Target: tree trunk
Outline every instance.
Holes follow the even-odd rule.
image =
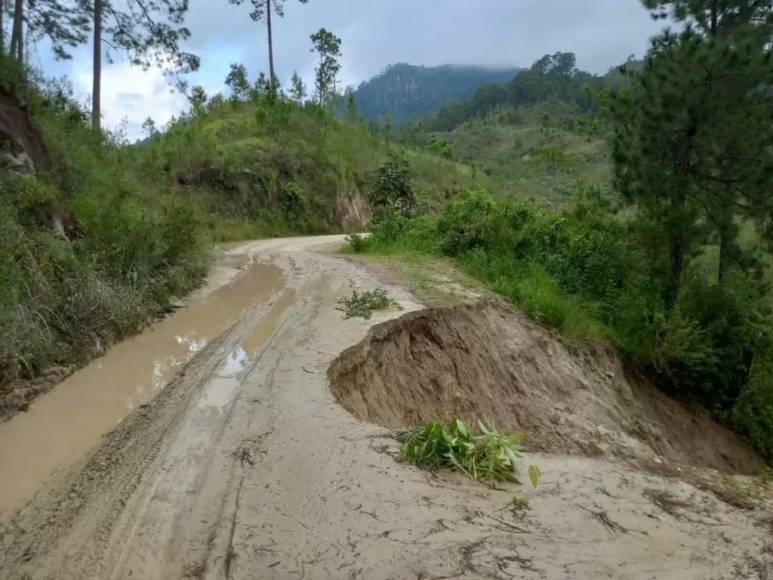
[[[3,57],[5,53],[5,46],[4,23],[5,0],[0,0],[0,57]]]
[[[684,232],[681,226],[686,201],[683,192],[672,194],[671,201],[672,222],[669,226],[670,234],[669,250],[670,258],[670,278],[666,296],[666,305],[669,312],[673,309],[678,300],[684,268],[685,242],[685,237]]]
[[[722,232],[720,235],[720,247],[718,273],[718,281],[720,286],[724,286],[727,280],[727,275],[731,258],[731,239],[727,232]]]
[[[102,52],[102,20],[103,0],[94,0],[94,16],[93,63],[92,111],[92,128],[95,133],[101,131],[101,86]]]
[[[271,0],[266,0],[266,14],[267,18],[268,40],[269,64],[269,85],[272,91],[275,89],[276,79],[274,67],[272,28],[272,15]]]
[[[673,309],[677,302],[681,286],[681,282],[684,266],[684,244],[681,233],[676,232],[671,235],[670,251],[671,271],[671,275],[670,286],[668,290],[667,301],[667,306],[669,310]]]
[[[734,213],[731,207],[721,207],[717,229],[719,236],[719,252],[718,275],[718,282],[720,286],[724,286],[727,280],[729,269],[735,257],[735,238]]]
[[[23,20],[24,0],[15,0],[14,11],[14,15],[11,40],[10,55],[15,58],[21,64],[23,64]]]

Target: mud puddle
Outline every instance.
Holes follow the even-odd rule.
[[[117,345],[37,400],[26,413],[20,413],[0,427],[0,516],[18,507],[38,490],[55,471],[73,463],[100,442],[101,436],[110,431],[131,411],[154,396],[195,353],[230,326],[245,309],[267,301],[283,287],[282,270],[272,265],[252,264],[241,274],[200,301],[157,323],[141,334]],[[235,376],[240,364],[245,364],[255,347],[248,337],[241,349],[226,360],[223,373]],[[253,334],[268,333],[274,314],[285,300],[292,300],[292,292],[286,292],[267,314],[268,321],[260,321]]]
[[[295,290],[289,289],[284,291],[280,298],[276,301],[240,344],[228,354],[216,375],[206,388],[197,405],[198,410],[220,413],[232,402],[241,383],[241,379],[252,365],[259,350],[277,326],[283,313],[294,301]]]

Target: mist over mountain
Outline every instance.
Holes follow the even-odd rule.
[[[379,75],[365,82],[361,83],[354,93],[356,103],[364,118],[370,120],[389,115],[393,124],[398,125],[433,112],[452,103],[469,98],[482,86],[509,82],[519,72],[519,68],[491,68],[479,66],[446,65],[430,67],[399,63],[390,66]]]

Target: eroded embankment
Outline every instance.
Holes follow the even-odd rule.
[[[628,376],[618,356],[599,348],[569,346],[523,316],[496,302],[419,311],[374,327],[363,342],[343,353],[332,365],[329,372],[331,387],[338,401],[358,418],[392,428],[408,427],[427,420],[447,420],[455,416],[471,421],[495,421],[498,426],[524,431],[529,449],[547,452],[613,456],[645,460],[661,457],[669,462],[707,467],[727,472],[756,473],[763,464],[741,439],[705,414],[696,414],[644,381]]]

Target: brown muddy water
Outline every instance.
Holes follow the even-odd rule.
[[[274,266],[254,263],[226,285],[212,292],[205,298],[158,322],[141,334],[112,347],[103,357],[95,360],[36,401],[26,413],[21,413],[0,426],[0,516],[18,507],[33,496],[54,472],[75,462],[99,443],[101,436],[110,431],[130,412],[153,397],[195,353],[234,323],[238,316],[248,308],[265,303],[283,287],[282,270]],[[257,346],[269,335],[281,313],[292,300],[293,292],[286,290],[240,348],[225,361],[220,372],[224,379],[218,386],[210,385],[213,407],[238,386],[234,383],[235,371],[244,366]]]

